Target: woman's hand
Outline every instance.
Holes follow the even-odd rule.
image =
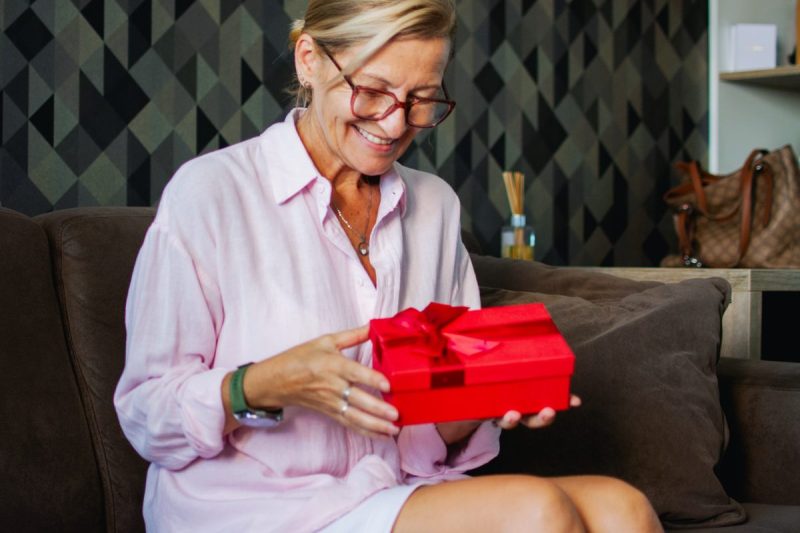
[[[548,407],[535,414],[522,416],[518,411],[509,411],[502,418],[493,420],[496,425],[503,429],[512,429],[520,424],[533,429],[545,427],[551,424],[555,419],[556,413],[554,409]],[[446,445],[454,444],[470,436],[484,420],[472,420],[442,423],[437,423],[436,427]],[[571,394],[570,401],[570,407],[577,407],[581,405],[581,401],[579,397]]]
[[[389,383],[384,375],[344,356],[340,350],[363,343],[368,339],[368,326],[358,328],[321,336],[270,358],[251,365],[245,375],[243,384],[247,403],[253,407],[271,409],[293,405],[300,406],[315,410],[328,416],[368,437],[396,435],[400,429],[393,423],[398,417],[397,409],[367,390],[389,391]],[[226,432],[238,426],[230,411],[229,402],[229,374],[223,382],[223,399],[226,409]]]
[[[509,411],[501,418],[494,421],[498,427],[508,430],[514,428],[520,424],[532,429],[547,427],[555,421],[556,413],[554,409],[547,407],[537,413],[532,415],[523,415],[517,411]],[[577,407],[581,405],[581,399],[577,396],[571,394],[570,401],[570,407]]]

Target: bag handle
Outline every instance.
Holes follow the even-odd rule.
[[[725,221],[735,216],[741,206],[741,195],[737,204],[734,204],[728,213],[720,214],[712,214],[708,208],[706,196],[704,187],[719,181],[722,177],[707,173],[703,173],[698,161],[692,161],[689,165],[689,170],[690,182],[694,191],[698,202],[699,212],[705,217],[715,221]],[[741,191],[744,192],[744,186]]]
[[[742,168],[739,199],[729,212],[716,214],[709,211],[704,187],[717,182],[724,177],[702,171],[697,161],[675,163],[676,167],[689,177],[688,181],[669,190],[664,195],[664,200],[668,203],[674,203],[677,198],[693,193],[697,204],[685,203],[679,206],[674,217],[674,223],[684,261],[687,266],[702,266],[701,262],[693,257],[692,244],[694,237],[694,210],[712,221],[724,221],[730,219],[741,210],[741,218],[738,256],[732,267],[739,263],[749,247],[751,236],[753,209],[753,190],[756,176],[762,176],[767,180],[766,197],[766,205],[762,225],[767,226],[771,217],[771,211],[774,183],[772,169],[767,163],[761,160],[768,152],[762,149],[756,149],[750,153]]]
[[[693,257],[692,243],[694,239],[694,217],[691,216],[693,210],[691,204],[683,204],[674,215],[673,220],[679,243],[680,250],[685,266],[691,266],[693,258],[695,260],[693,264],[696,266],[703,266],[700,262]]]
[[[762,176],[768,183],[766,190],[766,207],[763,222],[764,228],[768,225],[771,215],[771,209],[774,181],[771,166],[761,160],[767,152],[766,150],[754,150],[748,158],[743,169],[741,190],[742,194],[742,215],[740,229],[739,256],[736,265],[744,256],[749,246],[751,235],[753,212],[753,191],[756,176]]]

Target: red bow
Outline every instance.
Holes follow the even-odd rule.
[[[467,307],[455,307],[433,302],[422,311],[412,308],[400,312],[389,320],[387,330],[390,334],[385,342],[387,346],[409,345],[409,352],[424,357],[435,359],[445,358],[450,354],[456,355],[462,362],[468,357],[484,353],[498,346],[499,342],[479,337],[444,331],[447,325],[469,310]]]

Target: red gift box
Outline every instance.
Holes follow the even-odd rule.
[[[370,320],[370,336],[373,346],[373,367],[388,378],[392,389],[383,398],[399,410],[399,425],[501,417],[510,410],[534,414],[546,406],[558,410],[568,408],[570,396],[569,386],[574,367],[574,355],[542,303],[495,307],[471,311],[466,308],[432,303],[423,312],[411,307],[390,318]]]

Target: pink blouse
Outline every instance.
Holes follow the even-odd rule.
[[[394,438],[368,439],[309,409],[288,406],[283,424],[271,429],[240,428],[223,438],[224,413],[220,393],[223,376],[241,364],[266,358],[320,335],[363,325],[372,318],[390,316],[409,306],[422,308],[432,301],[479,307],[478,287],[467,253],[460,241],[459,202],[451,188],[437,176],[396,165],[380,179],[381,200],[377,220],[370,239],[370,256],[378,277],[374,287],[330,207],[331,183],[317,172],[293,125],[299,109],[258,137],[195,159],[182,166],[167,186],[136,262],[126,312],[127,340],[126,365],[114,397],[123,430],[137,451],[150,463],[143,511],[149,531],[312,531],[325,526],[380,489],[409,483],[434,482],[459,477],[497,455],[499,429],[483,423],[459,452],[450,456],[434,425],[407,426]],[[368,342],[344,351],[346,356],[370,366],[372,349]]]

